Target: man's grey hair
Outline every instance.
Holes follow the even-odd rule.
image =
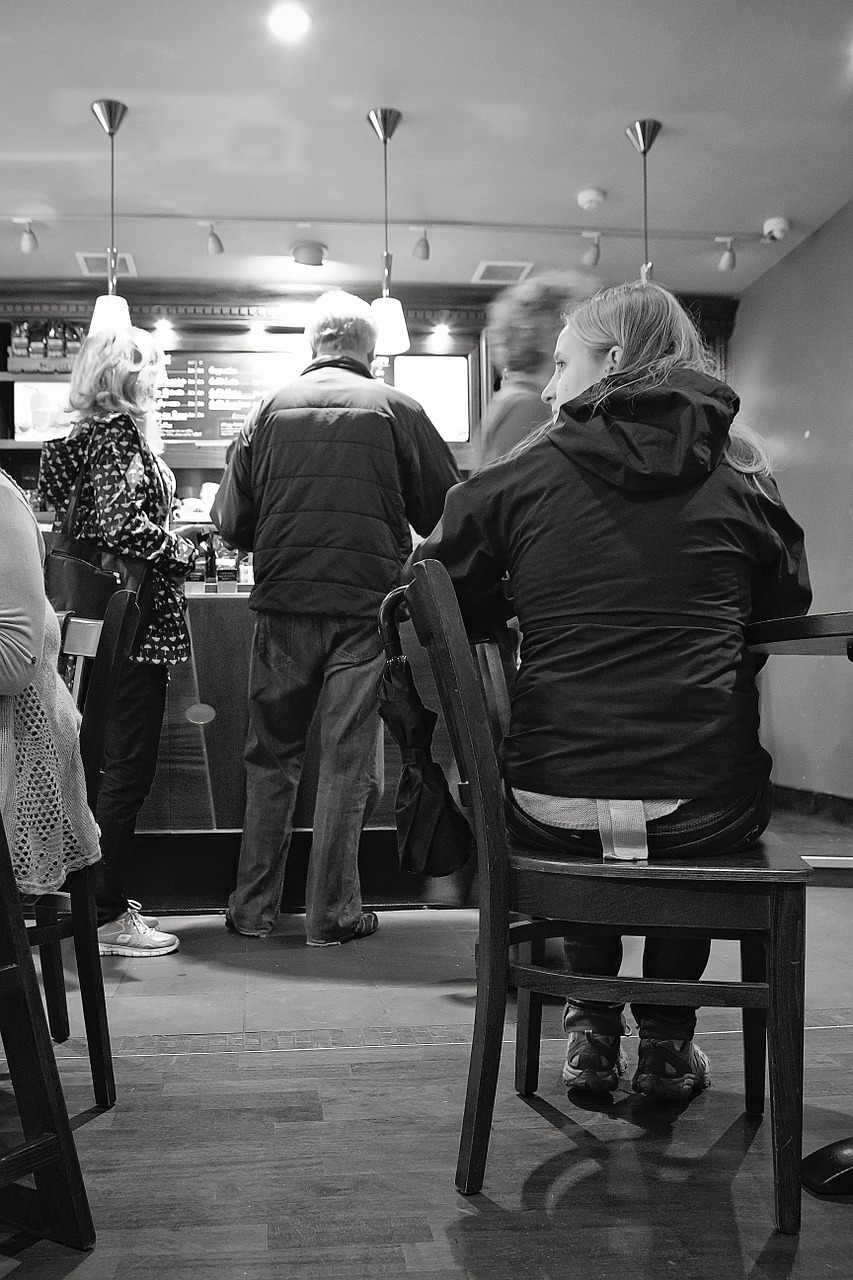
[[[343,351],[373,352],[377,338],[378,328],[370,305],[362,299],[338,288],[321,295],[314,303],[305,326],[305,336],[315,354],[321,351],[332,354]]]

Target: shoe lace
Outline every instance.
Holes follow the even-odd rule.
[[[139,909],[134,907],[129,903],[128,914],[135,928],[141,935],[154,938],[156,931],[148,925],[140,914]]]

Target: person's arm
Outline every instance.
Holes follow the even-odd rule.
[[[14,493],[0,485],[0,546],[4,547],[0,561],[0,695],[8,696],[18,694],[31,683],[42,654],[46,608],[39,535],[32,515]]]
[[[257,517],[252,488],[252,441],[260,410],[251,414],[242,429],[230,457],[222,480],[211,508],[211,520],[221,535],[230,545],[247,552],[253,551]]]
[[[404,434],[409,446],[406,452],[402,469],[403,496],[407,518],[417,533],[423,536],[430,533],[441,518],[445,497],[449,489],[460,482],[461,476],[450,449],[424,411],[418,407],[416,411],[406,407],[396,409],[395,413],[405,415],[405,424],[408,429]]]
[[[750,623],[776,617],[798,616],[808,612],[812,602],[812,593],[805,549],[803,530],[786,509],[774,481],[762,478],[759,488],[759,504],[767,523],[772,531],[768,553],[753,573]],[[762,488],[767,489],[772,496],[767,496]]]
[[[442,516],[436,528],[413,553],[407,565],[407,578],[411,580],[411,567],[416,561],[433,558],[444,564],[452,580],[464,619],[469,627],[486,624],[497,618],[504,619],[512,615],[513,609],[504,590],[505,558],[491,520],[489,493],[477,479],[459,483],[448,492]]]
[[[90,471],[96,519],[104,545],[110,550],[148,560],[160,573],[176,579],[183,579],[195,562],[195,549],[188,540],[156,523],[144,510],[146,498],[146,475],[136,432],[129,425],[100,431],[90,461]]]

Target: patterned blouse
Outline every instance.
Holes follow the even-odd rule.
[[[195,561],[195,547],[186,539],[168,530],[168,521],[175,490],[173,473],[151,450],[143,434],[128,415],[118,414],[106,419],[83,419],[66,439],[43,444],[38,488],[43,502],[56,508],[54,531],[59,530],[67,503],[82,465],[88,461],[79,501],[75,534],[109,550],[147,559],[153,564],[151,623],[136,638],[131,656],[136,661],[158,664],[187,660],[190,651],[182,583]]]

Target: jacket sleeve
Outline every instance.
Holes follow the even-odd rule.
[[[211,508],[211,520],[225,541],[241,550],[249,552],[253,551],[257,522],[257,517],[252,488],[252,442],[258,414],[253,412],[244,425],[237,440],[218,491]]]
[[[411,580],[410,565],[420,560],[435,559],[444,564],[452,580],[466,625],[469,629],[488,628],[490,622],[512,616],[514,610],[505,590],[504,577],[506,569],[505,557],[494,534],[490,532],[488,495],[478,479],[461,482],[448,492],[441,519],[435,529],[413,553],[407,565],[407,577]]]
[[[769,553],[757,566],[753,575],[750,623],[776,617],[798,616],[807,613],[812,603],[812,593],[805,549],[803,530],[786,509],[774,481],[762,478],[759,488],[759,504],[771,533]]]
[[[186,539],[169,531],[150,517],[145,510],[146,496],[146,480],[144,467],[135,432],[115,431],[105,434],[90,462],[90,469],[95,517],[105,546],[117,552],[149,560],[156,569],[167,577],[183,579],[195,562],[195,547]]]
[[[411,408],[396,406],[394,416],[405,415],[405,431],[401,434],[407,443],[401,466],[402,489],[407,519],[419,535],[426,535],[433,530],[441,517],[445,496],[450,488],[460,482],[461,476],[449,447],[426,414],[419,406]]]

